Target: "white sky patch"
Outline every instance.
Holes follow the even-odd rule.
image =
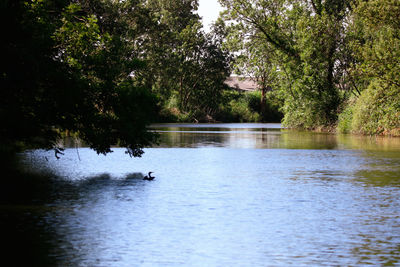
[[[220,5],[217,0],[199,0],[199,6],[198,13],[202,18],[205,32],[209,32],[210,31],[210,27],[213,22],[218,18],[220,10],[221,11],[222,11],[222,7]]]

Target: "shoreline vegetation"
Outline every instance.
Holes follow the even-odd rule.
[[[114,143],[126,148],[129,156],[140,157],[143,152],[142,148],[156,142],[157,136],[145,129],[153,122],[281,122],[286,128],[370,135],[400,136],[400,25],[397,19],[400,15],[400,2],[391,0],[314,0],[310,1],[270,0],[219,0],[224,10],[209,32],[204,32],[197,10],[198,0],[147,0],[127,1],[93,0],[88,1],[54,0],[33,1],[5,0],[0,6],[0,18],[3,25],[7,25],[0,49],[2,54],[0,84],[0,114],[2,151],[17,151],[27,146],[58,150],[57,142],[67,131],[75,134],[98,153],[107,154]],[[227,85],[226,80],[233,75],[250,78],[257,84],[257,90],[252,92],[239,92]]]
[[[218,23],[224,26],[227,32],[226,45],[231,51],[235,51],[238,55],[234,64],[235,70],[253,77],[258,77],[261,88],[269,85],[283,102],[281,109],[284,115],[283,123],[286,127],[313,130],[324,130],[358,134],[399,136],[400,122],[400,66],[399,62],[400,54],[400,26],[394,18],[399,16],[400,5],[399,1],[383,0],[365,1],[361,0],[325,1],[318,0],[308,1],[270,1],[256,0],[250,1],[222,0],[221,4],[226,10]]]
[[[281,122],[283,115],[280,110],[280,101],[272,96],[268,98],[263,105],[260,100],[261,98],[261,91],[252,91],[242,92],[231,89],[226,89],[222,94],[222,104],[220,104],[212,116],[199,110],[195,111],[181,112],[177,106],[169,106],[165,107],[161,110],[157,119],[157,122],[173,123],[219,123],[242,122],[267,122],[274,123]]]

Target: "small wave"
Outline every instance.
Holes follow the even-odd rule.
[[[144,174],[139,172],[134,172],[136,173],[130,173],[126,174],[124,178],[127,179],[142,179],[144,178]]]

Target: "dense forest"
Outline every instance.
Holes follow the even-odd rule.
[[[395,0],[305,0],[301,1],[287,0],[254,0],[250,1],[236,0],[220,0],[226,10],[219,21],[226,34],[226,47],[236,54],[235,67],[243,73],[258,78],[262,89],[269,85],[274,91],[274,95],[283,102],[282,110],[284,114],[283,125],[295,128],[333,130],[337,129],[341,132],[372,134],[400,135],[400,2]]]
[[[395,0],[250,0],[220,0],[224,10],[210,33],[204,32],[197,10],[198,0],[129,0],[123,1],[101,0],[38,0],[34,1],[4,0],[0,5],[3,32],[1,41],[0,114],[2,151],[15,151],[28,146],[52,149],[62,153],[56,142],[64,134],[74,134],[99,153],[107,154],[113,144],[125,147],[131,156],[141,156],[142,148],[156,141],[156,136],[146,128],[151,122],[194,121],[278,121],[283,117],[284,126],[295,128],[331,130],[353,133],[400,135],[400,2]],[[233,73],[253,78],[259,85],[260,92],[240,93],[229,89],[224,82]]]

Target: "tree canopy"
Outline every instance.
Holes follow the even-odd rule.
[[[254,77],[262,77],[263,73],[271,78],[269,83],[284,102],[283,111],[285,115],[283,123],[290,127],[314,129],[320,127],[332,128],[343,119],[352,121],[352,132],[369,133],[390,132],[394,129],[399,129],[400,118],[399,113],[398,81],[399,74],[398,65],[398,29],[398,2],[390,0],[380,1],[346,0],[253,0],[249,1],[237,0],[220,0],[226,9],[221,18],[225,21],[227,34],[226,45],[237,54],[236,64],[240,71],[248,71]],[[339,116],[343,111],[347,116]]]
[[[99,0],[81,1],[61,0],[23,1],[5,0],[0,4],[1,20],[4,31],[1,46],[2,59],[1,64],[0,122],[2,126],[0,137],[5,147],[24,147],[57,148],[57,142],[64,131],[73,132],[98,153],[109,153],[113,145],[123,146],[131,156],[140,156],[143,152],[142,148],[156,141],[156,135],[146,127],[157,118],[159,110],[174,96],[178,101],[178,107],[183,111],[202,110],[205,114],[214,112],[219,103],[218,96],[223,87],[223,82],[229,74],[228,57],[213,36],[205,34],[201,29],[200,17],[195,13],[198,5],[197,1],[178,0],[174,1],[143,1],[139,0],[123,1]]]
[[[233,0],[222,0],[221,2],[227,9],[223,18],[228,22],[235,21],[229,25],[229,42],[240,40],[244,40],[245,46],[239,48],[247,64],[252,65],[252,69],[263,70],[264,74],[276,81],[281,81],[273,85],[283,88],[285,103],[284,109],[285,113],[284,122],[288,125],[296,127],[310,127],[316,124],[321,125],[335,123],[339,104],[339,93],[336,86],[335,65],[340,52],[341,32],[344,28],[342,21],[347,11],[347,7],[344,1],[304,1],[278,0],[274,1],[260,0],[249,1]]]
[[[165,106],[171,106],[180,110],[180,112],[191,114],[195,120],[203,116],[211,116],[215,114],[221,101],[221,93],[225,88],[224,81],[230,73],[230,57],[228,52],[222,49],[218,34],[203,32],[200,17],[196,13],[199,1],[174,0],[172,1],[149,1],[147,5],[150,15],[154,19],[156,26],[146,39],[143,48],[142,58],[148,66],[143,76],[146,82],[163,102]]]
[[[110,146],[118,144],[127,148],[128,153],[133,156],[141,156],[142,147],[154,141],[154,135],[146,130],[146,126],[150,123],[156,110],[156,98],[147,90],[139,86],[135,86],[130,75],[133,70],[140,67],[141,63],[132,53],[134,40],[141,32],[131,25],[137,25],[134,15],[122,16],[128,10],[134,11],[137,4],[131,1],[118,2],[110,1],[80,1],[48,0],[46,1],[3,1],[1,5],[1,16],[3,25],[7,25],[5,37],[1,44],[2,59],[1,66],[1,98],[0,122],[2,126],[1,137],[3,143],[15,145],[22,142],[31,146],[50,148],[55,147],[61,131],[73,131],[91,147],[99,153],[107,153],[111,151]]]

